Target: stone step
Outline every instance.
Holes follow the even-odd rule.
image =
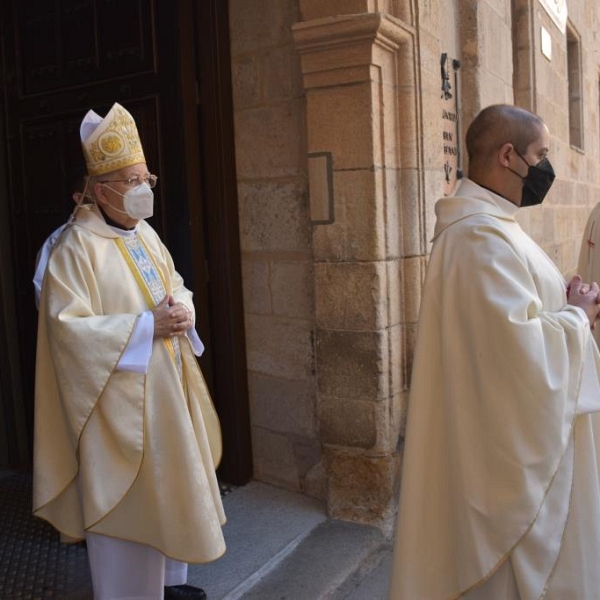
[[[224,501],[228,522],[224,530],[228,551],[221,559],[206,565],[190,565],[188,583],[202,587],[206,590],[209,600],[318,600],[322,599],[383,600],[387,595],[387,581],[389,577],[389,567],[386,560],[391,551],[382,533],[376,528],[345,522],[327,519],[322,504],[305,496],[256,482],[252,482],[242,488],[238,488],[225,497]]]
[[[246,600],[302,600],[343,599],[354,593],[360,584],[354,582],[355,578],[365,580],[365,571],[369,572],[372,555],[377,553],[385,541],[379,529],[346,522],[329,520],[319,525],[298,544],[296,548],[267,574],[241,596],[233,596],[231,600],[242,598]],[[385,596],[371,596],[368,600],[377,600]]]
[[[230,600],[243,597],[244,593],[288,556],[316,526],[326,521],[325,507],[322,503],[302,495],[254,481],[229,493],[223,500],[228,523],[223,527],[228,551],[218,561],[204,565],[189,565],[188,584],[204,588],[210,600]]]

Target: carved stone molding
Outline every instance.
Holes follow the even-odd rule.
[[[355,80],[361,80],[367,73],[364,68],[373,65],[381,66],[384,54],[396,52],[401,45],[411,41],[415,33],[413,29],[398,19],[382,13],[365,13],[357,15],[345,15],[298,23],[292,28],[297,50],[300,55],[305,88],[318,87],[327,83],[327,73],[335,83],[343,83],[336,72],[342,69],[354,69]]]

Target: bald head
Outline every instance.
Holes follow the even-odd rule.
[[[538,139],[545,126],[542,120],[536,115],[524,109],[510,105],[500,104],[490,106],[482,110],[476,117],[469,127],[466,136],[466,143],[469,160],[469,169],[471,174],[475,171],[487,168],[495,155],[505,143],[511,143],[521,155],[526,154],[529,145]]]

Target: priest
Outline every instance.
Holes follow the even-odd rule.
[[[599,454],[600,358],[591,331],[599,312],[597,283],[586,284],[577,276],[567,283],[552,261],[515,221],[518,208],[541,204],[555,177],[548,156],[550,133],[540,117],[511,105],[493,105],[478,113],[466,135],[470,177],[461,182],[454,196],[437,201],[434,240],[423,292],[408,411],[402,481],[390,596],[391,600],[566,600],[597,600],[600,587],[600,481],[597,458]]]
[[[194,328],[195,315],[192,296],[174,267],[171,255],[146,220],[153,213],[153,191],[158,179],[149,173],[134,118],[117,103],[104,118],[89,110],[79,129],[89,178],[82,197],[91,197],[92,204],[80,205],[52,249],[45,270],[40,301],[36,374],[33,514],[48,521],[66,537],[86,538],[95,600],[183,598],[206,598],[203,590],[187,585],[187,564],[214,561],[226,551],[221,528],[225,521],[215,470],[222,454],[219,422],[195,357],[203,348]]]

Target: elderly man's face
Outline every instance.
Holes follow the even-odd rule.
[[[139,163],[104,175],[100,182],[100,189],[97,190],[97,198],[103,209],[111,219],[127,228],[135,226],[139,221],[124,214],[124,197],[126,193],[145,181],[147,182],[151,181],[151,188],[156,181],[152,181],[153,176],[149,173],[146,163]]]

